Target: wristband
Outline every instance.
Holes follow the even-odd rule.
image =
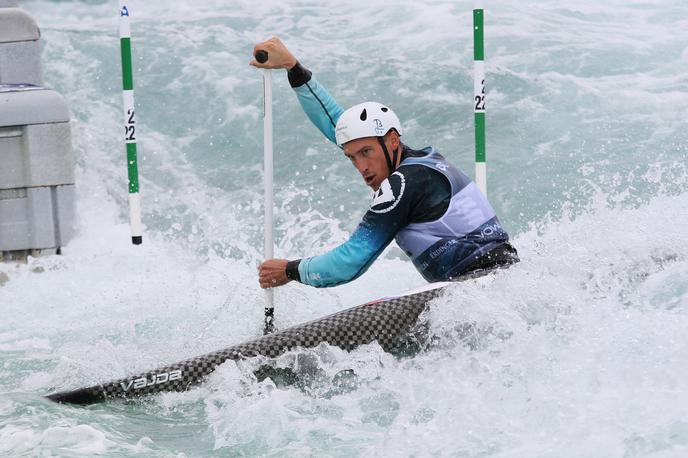
[[[286,268],[286,275],[290,280],[294,280],[300,282],[301,282],[300,275],[298,268],[301,261],[301,259],[297,259],[299,260],[288,261]]]
[[[289,69],[287,73],[290,84],[292,88],[296,88],[301,86],[307,83],[311,80],[312,72],[307,69],[303,66],[297,61],[296,65],[290,69]]]

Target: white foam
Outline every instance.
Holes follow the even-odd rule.
[[[486,11],[488,118],[488,166],[490,199],[515,241],[523,262],[493,276],[455,286],[429,310],[435,346],[412,359],[396,360],[373,344],[350,354],[332,349],[316,353],[318,366],[330,380],[342,369],[353,368],[359,376],[357,389],[329,395],[330,382],[301,390],[253,380],[249,369],[226,363],[200,390],[158,396],[151,404],[72,409],[43,402],[38,395],[110,379],[221,348],[261,334],[262,296],[254,269],[261,256],[261,83],[259,73],[247,65],[255,42],[274,34],[281,36],[345,107],[369,98],[391,104],[409,127],[404,139],[412,147],[432,144],[465,170],[473,170],[471,4],[445,0],[433,2],[264,2],[204,0],[192,3],[133,2],[132,24],[142,202],[146,227],[143,246],[132,247],[127,222],[126,163],[120,137],[121,109],[116,10],[109,3],[22,1],[41,25],[46,84],[64,93],[70,105],[77,170],[78,234],[62,255],[0,265],[0,347],[12,353],[0,359],[0,451],[12,455],[37,451],[46,455],[136,453],[341,455],[477,455],[510,456],[681,455],[685,448],[686,275],[687,153],[684,115],[688,109],[683,0],[579,2],[574,6],[551,2],[491,2]],[[323,140],[302,114],[285,78],[275,81],[277,256],[293,258],[320,253],[346,240],[365,210],[370,194],[337,148]],[[354,283],[323,291],[292,283],[276,292],[277,326],[284,327],[425,284],[416,271],[395,249],[390,249]],[[170,439],[169,426],[178,426],[190,438],[182,443]]]
[[[97,454],[103,454],[117,445],[112,440],[108,439],[104,433],[88,425],[62,426],[48,427],[42,431],[37,431],[30,428],[9,425],[0,430],[0,452],[16,455],[23,454],[32,454],[53,453],[91,456]]]

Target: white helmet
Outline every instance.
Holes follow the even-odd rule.
[[[341,147],[344,143],[361,138],[370,137],[380,137],[385,135],[390,129],[394,128],[400,136],[402,132],[400,121],[393,111],[384,105],[376,102],[365,102],[347,109],[339,118],[336,125],[336,139],[337,145]]]

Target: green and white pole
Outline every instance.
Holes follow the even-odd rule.
[[[142,234],[143,228],[141,214],[141,206],[139,190],[139,183],[137,157],[134,96],[130,31],[130,12],[125,0],[120,0],[120,35],[121,59],[123,82],[123,103],[126,151],[128,168],[129,206],[130,214],[130,224],[133,244],[138,245],[142,243]]]
[[[484,56],[484,12],[482,0],[474,0],[473,19],[474,55],[474,100],[475,150],[475,158],[476,166],[475,181],[478,187],[486,197],[487,193],[486,160],[485,121],[485,79]]]

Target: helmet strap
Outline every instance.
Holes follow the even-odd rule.
[[[394,161],[390,157],[389,152],[385,144],[383,137],[379,136],[377,138],[383,150],[389,170],[390,174],[395,170],[396,163],[398,156],[398,149],[393,150],[394,156]]]

